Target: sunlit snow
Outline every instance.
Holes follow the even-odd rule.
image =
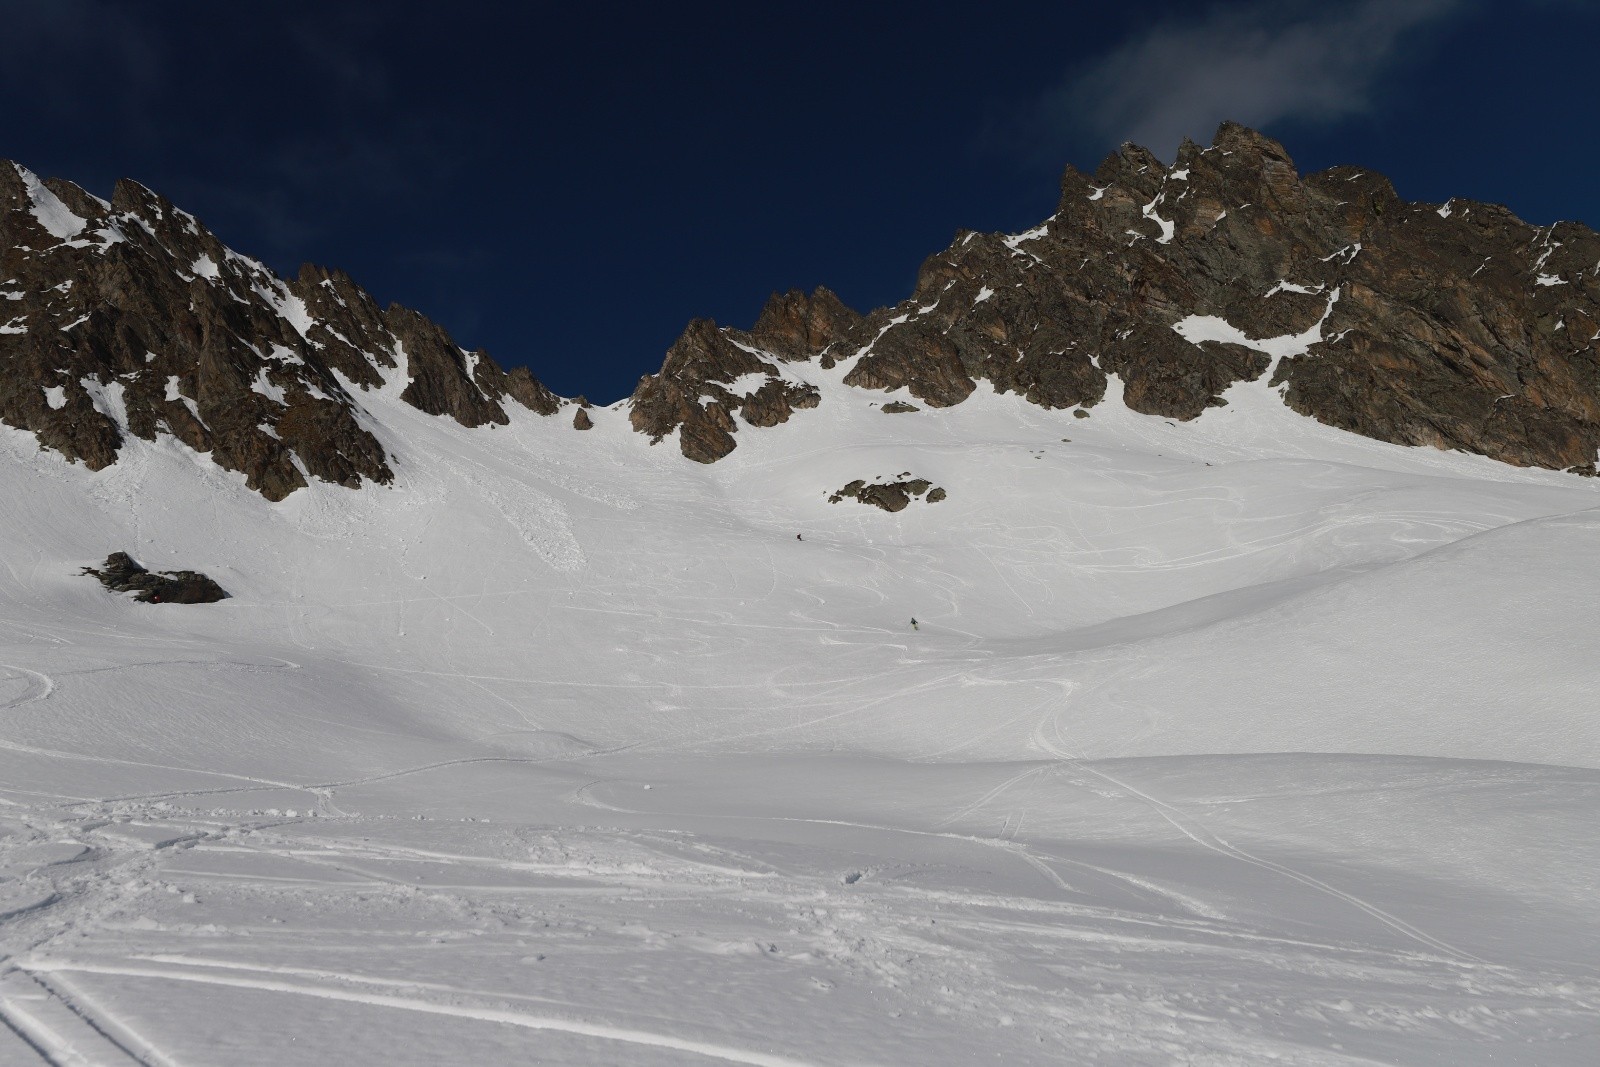
[[[1145,218],[1156,223],[1160,229],[1160,234],[1156,239],[1157,243],[1164,244],[1170,243],[1175,235],[1175,223],[1159,215],[1156,210],[1161,205],[1165,198],[1165,193],[1160,193],[1149,203],[1142,207],[1141,212]]]
[[[60,239],[73,238],[85,228],[86,221],[75,214],[28,169],[12,164],[23,183],[29,198],[31,212],[42,227],[53,236]]]
[[[1173,329],[1186,339],[1197,345],[1207,341],[1229,343],[1258,351],[1272,357],[1272,362],[1264,376],[1270,379],[1278,361],[1287,356],[1301,356],[1322,340],[1322,329],[1340,295],[1340,288],[1335,288],[1329,295],[1323,314],[1315,324],[1299,334],[1257,339],[1250,338],[1242,331],[1216,316],[1189,315],[1173,325]],[[1287,286],[1282,286],[1303,292],[1313,291]]]
[[[258,368],[255,380],[251,384],[251,390],[256,393],[265,397],[274,403],[280,405],[285,403],[286,392],[283,388],[270,381],[266,367]]]
[[[631,430],[625,408],[592,409],[593,430],[514,409],[511,426],[470,430],[402,404],[403,369],[357,399],[391,455],[396,484],[353,491],[318,482],[274,505],[174,439],[124,441],[119,463],[92,473],[2,426],[0,626],[0,1062],[76,1063],[1025,1064],[1589,1064],[1599,1041],[1600,734],[1591,617],[1600,598],[1595,481],[1351,436],[1292,413],[1262,381],[1233,386],[1223,407],[1185,424],[1131,412],[1117,383],[1085,419],[980,389],[963,404],[888,418],[836,368],[792,361],[781,372],[817,386],[823,403],[772,429],[740,428],[735,453],[706,467]],[[204,570],[233,594],[215,605],[134,604],[77,573],[121,549],[151,568]],[[906,473],[946,488],[949,499],[892,514],[826,496],[848,482]],[[1186,318],[1178,332],[1287,356],[1314,346],[1322,330],[1253,342],[1219,318]],[[119,386],[84,380],[96,404],[121,416]]]

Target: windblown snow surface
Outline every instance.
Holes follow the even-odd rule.
[[[1262,383],[1234,387],[1228,405],[1186,425],[1128,412],[1114,394],[1085,420],[984,393],[953,409],[889,417],[832,371],[787,364],[821,388],[824,402],[705,468],[630,431],[622,408],[594,412],[594,431],[522,413],[507,427],[467,430],[398,402],[403,379],[360,397],[396,462],[394,487],[312,487],[274,505],[181,446],[130,441],[115,467],[92,474],[0,429],[0,951],[0,1062],[74,1064],[1172,1064],[1591,1064],[1600,1059],[1600,655],[1600,514],[1592,481],[1349,436],[1289,413]],[[235,595],[213,606],[138,605],[75,573],[119,549],[154,567],[205,570]],[[896,515],[825,497],[848,481],[912,474],[949,491]]]

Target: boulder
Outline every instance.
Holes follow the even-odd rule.
[[[138,602],[187,604],[210,603],[228,598],[229,594],[213,580],[202,573],[186,570],[163,572],[150,572],[124,552],[115,552],[109,555],[101,568],[85,567],[81,573],[95,577],[109,590],[120,593],[133,592]]]

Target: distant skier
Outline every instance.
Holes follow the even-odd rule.
[[[797,541],[803,541],[803,537],[801,534],[797,533],[796,538],[797,536]]]
[[[910,624],[915,632],[919,630],[918,621],[914,617],[910,619]]]

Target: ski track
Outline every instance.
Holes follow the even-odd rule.
[[[1487,961],[1428,934],[1386,911],[1355,895],[1285,865],[1260,858],[1216,836],[1191,816],[1177,808],[1069,753],[1045,736],[1042,723],[1034,738],[1040,747],[1064,763],[1093,775],[1148,806],[1186,837],[1201,847],[1232,859],[1270,871],[1300,883],[1360,910],[1401,935],[1459,962],[1486,965]],[[1059,727],[1059,717],[1054,720]]]
[[[0,976],[0,1020],[40,1056],[45,1063],[60,1067],[98,1067],[115,1064],[130,1064],[139,1067],[175,1067],[174,1063],[120,1023],[90,1010],[77,995],[68,995],[64,989],[22,966],[9,966]]]
[[[816,1067],[813,1063],[783,1056],[741,1050],[674,1036],[549,1016],[538,1016],[512,1010],[439,1003],[414,998],[325,986],[304,985],[263,978],[246,978],[179,969],[55,961],[31,962],[30,969],[43,973],[68,972],[165,980],[279,993],[507,1025],[533,1030],[549,1030],[618,1043],[687,1052],[716,1060],[760,1067]],[[349,980],[359,982],[363,980],[350,975]]]

